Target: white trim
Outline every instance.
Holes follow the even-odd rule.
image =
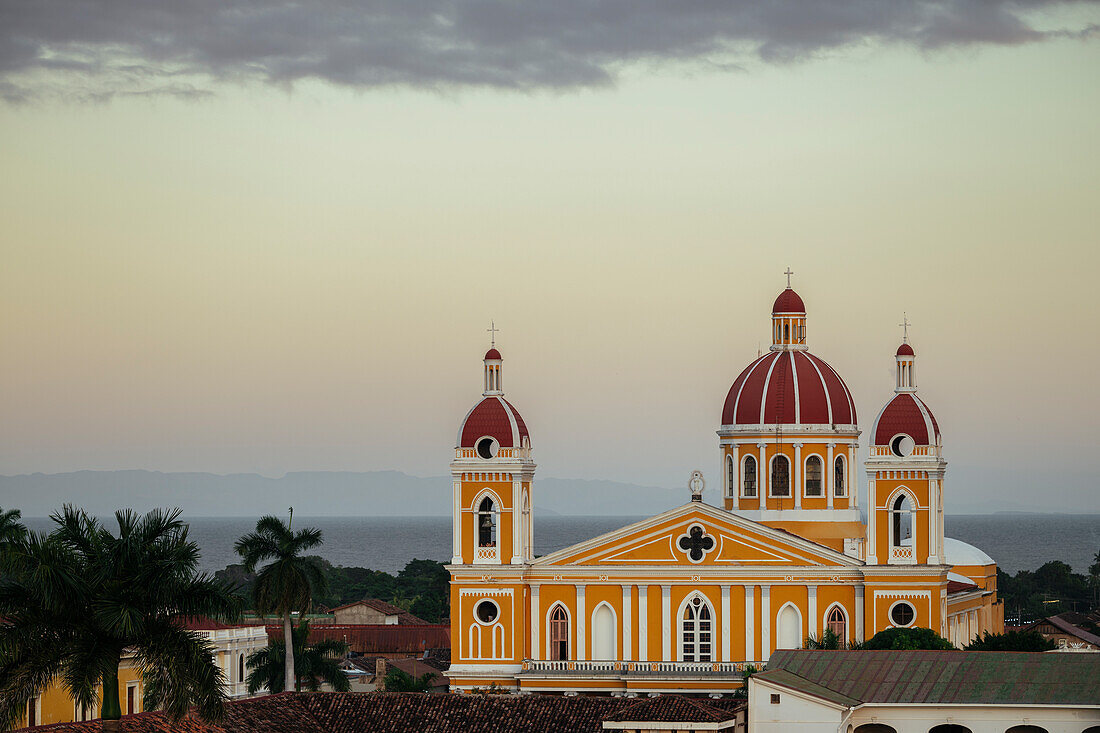
[[[551,651],[552,638],[551,627],[552,616],[554,609],[560,606],[565,611],[567,623],[567,660],[573,656],[572,647],[575,640],[574,636],[572,615],[567,604],[559,600],[554,602],[547,610],[544,617],[544,622],[546,633],[546,652],[535,658],[550,660],[552,656]]]
[[[830,394],[823,375],[814,360],[807,358],[807,359],[819,377],[820,383],[826,399],[828,416],[831,422],[833,417],[833,412]],[[830,422],[831,425],[836,423]]]
[[[721,647],[722,651],[719,661],[731,661],[731,641],[732,621],[731,617],[732,613],[731,608],[731,584],[720,584],[721,610],[722,634]]]
[[[802,482],[803,498],[826,498],[825,461],[823,457],[817,453],[811,453],[802,457]],[[813,457],[817,457],[821,464],[822,473],[820,490],[823,492],[817,495],[812,495],[808,494],[808,472],[806,469],[809,459]]]
[[[587,646],[586,613],[586,585],[582,584],[575,585],[575,602],[577,610],[576,625],[576,634],[575,655],[576,661],[583,661],[587,660]]]
[[[482,626],[489,626],[494,625],[499,622],[502,614],[500,606],[496,601],[491,598],[484,598],[475,602],[473,608],[474,621]],[[491,621],[482,621],[478,615],[477,610],[483,603],[490,603],[496,608],[496,614]]]
[[[848,498],[849,494],[850,474],[847,457],[843,452],[834,454],[833,460],[830,464],[830,470],[832,471],[830,483],[832,492],[829,496],[834,499],[839,498]],[[836,489],[835,482],[835,465],[837,460],[841,461],[844,467],[844,479],[842,488],[844,493],[838,495],[835,493]]]
[[[674,550],[682,554],[693,564],[702,564],[706,559],[708,554],[719,551],[719,543],[714,534],[708,534],[706,526],[699,522],[692,522],[686,527],[684,532],[676,537],[673,544]],[[691,557],[690,550],[683,550],[680,545],[680,541],[685,538],[690,539],[692,530],[696,527],[700,527],[702,537],[710,537],[712,541],[712,545],[710,550],[702,549],[702,555],[698,561]]]
[[[768,462],[768,491],[767,498],[794,499],[794,490],[792,474],[793,463],[790,458],[785,455],[786,454],[781,452],[773,455]],[[784,458],[788,463],[788,495],[776,495],[773,491],[772,479],[774,475],[773,466],[775,461],[780,458]]]
[[[760,407],[759,412],[760,420],[759,424],[763,425],[765,424],[764,417],[768,394],[768,390],[770,383],[770,379],[775,366],[778,362],[780,358],[775,358],[769,368],[764,383],[760,403]],[[775,352],[777,355],[783,352]]]
[[[759,467],[760,463],[758,457],[748,452],[742,457],[739,473],[739,498],[756,499],[760,498]],[[749,495],[744,492],[746,472],[745,465],[750,458],[754,461],[755,467],[756,480],[754,489],[756,493],[753,495]]]
[[[710,648],[710,660],[691,660],[695,661],[719,661],[716,645],[716,628],[718,621],[718,616],[714,607],[709,598],[702,591],[694,590],[686,595],[677,608],[674,620],[676,632],[676,646],[672,659],[667,661],[683,661],[683,633],[684,613],[685,609],[695,597],[699,597],[710,613]],[[695,647],[698,651],[700,641],[696,637]]]
[[[618,631],[619,627],[618,614],[612,605],[605,601],[600,601],[593,609],[589,617],[589,622],[592,652],[590,656],[593,661],[615,661],[618,657],[619,646],[618,637]],[[596,642],[596,623],[595,625],[596,614],[602,606],[609,609],[612,615],[611,639],[612,643],[612,649],[611,656],[607,659],[596,659],[595,640]]]
[[[795,417],[794,421],[797,425],[801,423],[800,406],[800,394],[798,377],[797,373],[797,369],[794,358],[794,350],[788,352],[789,356],[790,368],[793,380],[795,403]]]
[[[916,622],[918,615],[917,610],[910,600],[902,598],[893,602],[889,607],[887,613],[887,619],[891,627],[896,628],[912,628]],[[893,617],[893,610],[900,604],[908,605],[913,612],[913,617],[910,623],[904,625],[896,623]]]
[[[496,396],[496,398],[504,410],[508,417],[512,429],[513,447],[520,447],[520,434],[517,421],[509,404],[506,402],[501,394]],[[503,393],[498,387],[497,391]]]
[[[796,613],[798,618],[799,630],[797,645],[794,649],[802,649],[805,637],[805,625],[803,615],[801,611],[795,603],[787,601],[775,612],[775,650],[793,648],[791,647],[779,647],[781,629],[780,618],[784,610],[789,607],[793,609]]]
[[[752,376],[752,372],[767,358],[773,354],[769,353],[758,357],[754,363],[749,365],[746,369],[745,378],[740,385],[734,402],[732,418],[733,424],[737,424],[737,414],[739,403],[744,387]]]
[[[738,481],[740,474],[739,467],[734,459],[733,454],[727,453],[723,465],[723,471],[726,487],[724,497],[732,499],[736,496],[735,485]]]
[[[844,605],[838,601],[833,601],[825,610],[821,617],[821,634],[819,638],[824,636],[824,634],[829,627],[828,624],[829,616],[834,608],[839,609],[844,617],[845,623],[845,634],[841,641],[846,644],[849,643],[849,638],[853,629],[851,620],[851,616]]]

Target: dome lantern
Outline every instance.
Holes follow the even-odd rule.
[[[787,288],[781,292],[774,302],[772,312],[773,341],[770,351],[807,350],[806,341],[806,309],[801,297],[791,288],[790,277],[793,273],[788,266],[786,273],[787,277]]]

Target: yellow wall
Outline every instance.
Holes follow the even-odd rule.
[[[37,706],[39,715],[36,723],[40,725],[47,724],[73,722],[81,719],[76,713],[74,700],[56,679],[43,693]],[[124,715],[127,714],[127,685],[137,683],[137,692],[135,696],[136,712],[141,711],[143,689],[140,678],[140,672],[136,667],[132,659],[124,658],[121,663],[119,673],[120,704]],[[99,710],[102,706],[102,690],[97,688],[97,695],[101,701],[95,710],[89,711],[86,720],[98,717]],[[22,726],[28,725],[28,718],[24,716]]]

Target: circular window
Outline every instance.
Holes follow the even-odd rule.
[[[890,611],[890,617],[893,624],[897,626],[907,627],[911,625],[915,618],[915,611],[912,605],[903,601],[895,604]]]
[[[915,442],[910,436],[902,434],[895,437],[891,443],[891,449],[894,455],[900,457],[905,457],[911,454],[915,446]]]
[[[475,612],[476,616],[481,623],[488,624],[494,622],[497,618],[499,614],[499,610],[497,606],[493,601],[487,600],[483,600],[476,605]]]
[[[497,449],[496,441],[490,437],[486,437],[479,440],[476,447],[479,456],[484,459],[489,459],[495,456]]]

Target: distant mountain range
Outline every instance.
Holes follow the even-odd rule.
[[[124,470],[0,476],[0,508],[19,508],[25,517],[47,516],[69,502],[97,515],[109,515],[122,506],[144,511],[157,507],[181,507],[189,516],[248,517],[269,513],[283,514],[290,505],[302,516],[450,516],[452,480],[448,477],[417,477],[394,471],[358,472],[295,472],[276,479],[255,474],[169,473],[140,470]],[[602,480],[536,478],[535,514],[591,516],[649,516],[682,504],[689,499],[687,488],[673,489]],[[989,514],[990,505],[951,500],[948,514]],[[997,504],[999,512],[1044,513],[1053,509],[1002,501]],[[709,504],[722,505],[718,491],[708,488],[703,497]]]
[[[0,507],[20,509],[25,517],[46,516],[70,502],[96,515],[109,515],[121,506],[143,511],[156,507],[180,507],[189,516],[257,516],[267,513],[283,514],[290,505],[302,516],[450,516],[452,483],[449,477],[417,477],[394,471],[362,472],[294,472],[277,479],[254,474],[168,473],[140,470],[124,470],[0,476]],[[598,480],[536,478],[535,511],[540,514],[585,515],[645,515],[658,513],[689,500],[687,489],[669,489]],[[717,502],[717,495],[706,499]]]

